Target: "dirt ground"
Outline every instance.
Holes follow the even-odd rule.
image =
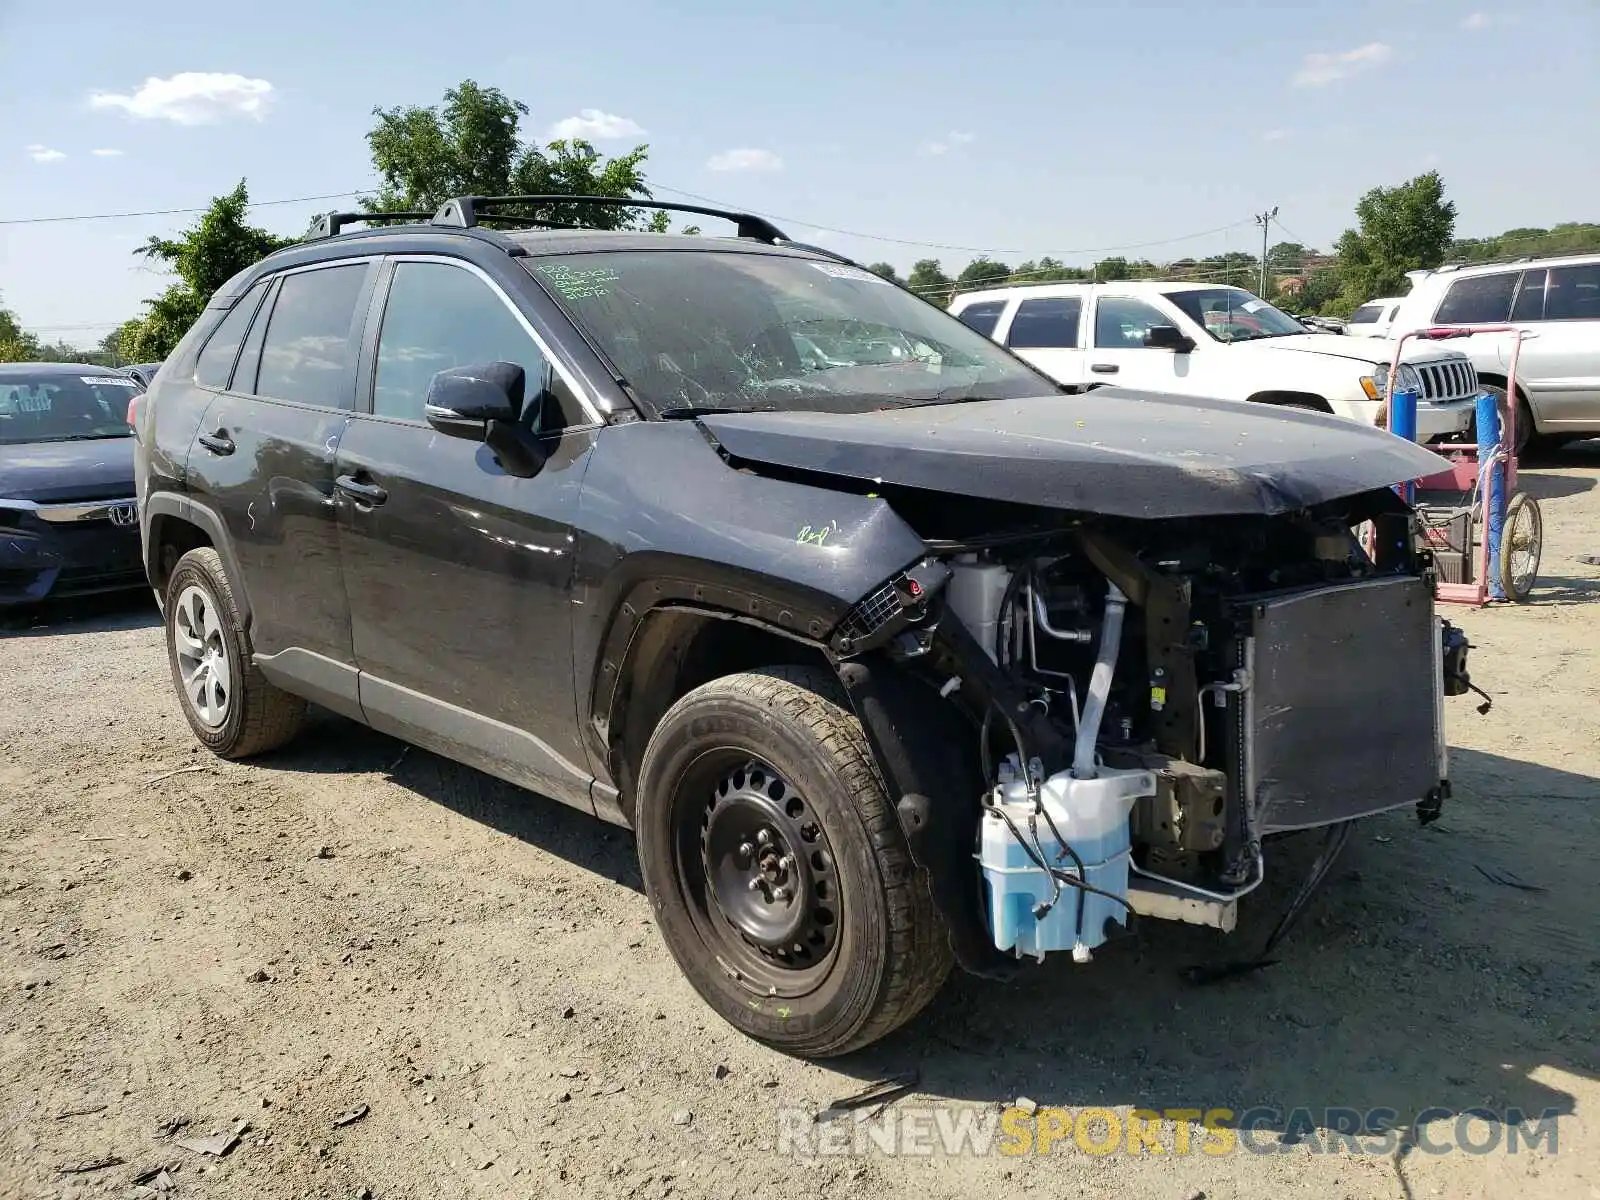
[[[147,1195],[133,1181],[162,1165],[181,1194],[217,1197],[535,1197],[1126,1196],[1166,1200],[1287,1197],[1600,1198],[1600,903],[1594,852],[1600,832],[1600,569],[1579,559],[1600,553],[1600,441],[1523,475],[1545,506],[1546,546],[1539,593],[1527,607],[1457,614],[1475,643],[1474,677],[1495,696],[1492,716],[1448,702],[1456,794],[1439,823],[1422,829],[1408,811],[1365,823],[1274,968],[1212,989],[1186,985],[1180,968],[1244,950],[1208,931],[1150,924],[1085,967],[1054,959],[1008,987],[957,977],[920,1021],[875,1048],[825,1067],[786,1059],[740,1037],[709,1013],[679,975],[651,924],[629,838],[569,811],[332,717],[321,718],[293,748],[252,765],[223,764],[196,749],[173,696],[154,610],[135,602],[56,612],[0,644],[0,1197]],[[1068,1138],[1046,1156],[779,1155],[779,1107],[810,1113],[874,1080],[914,1067],[921,1084],[887,1112],[993,1114],[1019,1097],[1070,1108],[1274,1108],[1286,1116],[1252,1139],[1276,1154],[1179,1152],[1088,1154]],[[1394,1110],[1401,1126],[1431,1107],[1427,1145],[1446,1143],[1464,1111],[1558,1112],[1558,1142],[1507,1154],[1500,1126],[1466,1122],[1474,1141],[1501,1140],[1490,1154],[1327,1151],[1328,1108]],[[1276,878],[1245,912],[1239,943],[1262,938],[1314,845],[1275,851]],[[228,1155],[210,1158],[176,1141],[249,1125]]]

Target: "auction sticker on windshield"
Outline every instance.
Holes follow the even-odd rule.
[[[812,263],[814,268],[831,277],[866,282],[870,282],[887,285],[890,281],[864,269],[846,265],[827,263]]]

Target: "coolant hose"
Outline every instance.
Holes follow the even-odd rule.
[[[1110,692],[1119,651],[1126,598],[1116,584],[1109,582],[1098,654],[1092,673],[1085,704],[1078,727],[1071,775],[1079,780],[1096,778],[1098,771],[1095,761],[1095,748]]]

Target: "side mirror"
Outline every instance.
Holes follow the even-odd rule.
[[[1194,341],[1185,335],[1177,328],[1173,326],[1158,325],[1148,328],[1143,344],[1149,348],[1172,350],[1178,353],[1188,353],[1196,347]]]
[[[525,387],[525,373],[522,367],[507,361],[446,369],[436,374],[431,381],[425,400],[425,414],[429,424],[438,431],[451,436],[481,440],[490,421],[516,421],[521,413]]]
[[[424,413],[430,427],[445,435],[485,443],[508,474],[519,477],[532,477],[542,469],[546,455],[525,418],[526,373],[521,366],[504,361],[446,369],[434,375],[425,399]],[[542,403],[543,380],[534,401],[535,408]]]

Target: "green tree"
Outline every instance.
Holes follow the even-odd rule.
[[[39,357],[39,342],[37,336],[26,332],[10,310],[0,306],[0,362],[37,361]]]
[[[214,198],[194,226],[174,239],[153,237],[135,253],[160,263],[179,278],[160,295],[147,301],[145,315],[120,327],[118,342],[122,355],[130,361],[158,361],[164,359],[203,311],[214,292],[234,276],[276,250],[294,242],[247,223],[248,195],[246,183],[243,179],[230,193]]]
[[[1393,188],[1372,188],[1356,205],[1357,229],[1346,230],[1337,243],[1338,268],[1343,281],[1342,304],[1352,307],[1377,296],[1404,294],[1407,271],[1440,266],[1452,240],[1456,215],[1455,203],[1444,200],[1444,186],[1438,171],[1430,171]]]
[[[1082,268],[1068,266],[1049,256],[1045,256],[1036,261],[1030,260],[1018,265],[1010,279],[1019,283],[1087,280],[1090,272]]]
[[[959,290],[969,290],[1003,285],[1009,280],[1013,269],[1004,263],[980,256],[969,263],[956,278],[956,283]]]
[[[1600,224],[1567,221],[1551,228],[1527,227],[1508,230],[1498,236],[1475,239],[1461,239],[1451,243],[1446,255],[1449,261],[1475,261],[1514,256],[1546,256],[1595,252],[1600,249]]]
[[[907,281],[908,288],[929,301],[942,307],[948,304],[955,284],[943,271],[938,260],[925,258],[914,263]]]
[[[376,125],[367,134],[373,165],[383,182],[376,194],[360,199],[365,211],[432,211],[453,196],[527,194],[587,195],[643,199],[652,198],[641,171],[648,153],[645,144],[609,160],[583,139],[552,141],[543,147],[520,139],[520,123],[530,110],[495,87],[484,87],[469,79],[446,91],[442,105],[375,108]],[[562,224],[613,229],[647,228],[664,233],[668,227],[668,214],[631,208],[550,205],[533,208],[510,208],[506,212]]]
[[[1127,261],[1124,257],[1117,256],[1096,262],[1093,268],[1093,278],[1098,282],[1113,282],[1131,278],[1131,270]]]
[[[895,270],[892,264],[885,262],[869,264],[867,269],[881,277],[897,283],[904,283]]]

